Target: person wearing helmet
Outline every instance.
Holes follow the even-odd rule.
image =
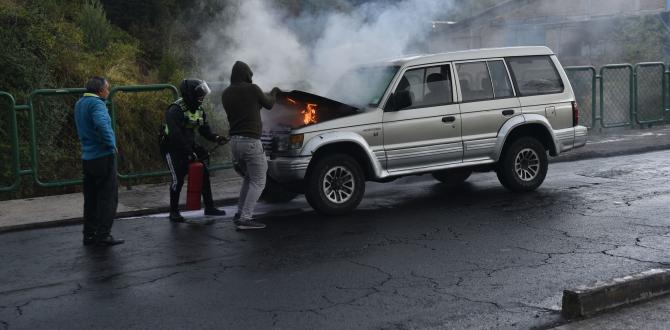
[[[163,128],[163,136],[161,140],[161,152],[173,179],[170,186],[170,209],[169,220],[175,222],[185,222],[184,218],[179,211],[179,197],[190,162],[207,159],[209,155],[207,150],[195,143],[195,130],[207,140],[221,144],[228,142],[226,137],[212,133],[211,129],[207,121],[206,114],[202,106],[204,99],[211,91],[206,82],[196,79],[186,79],[181,82],[180,89],[181,97],[169,106],[165,114],[166,122]],[[205,215],[223,216],[226,212],[215,208],[212,195],[208,168],[204,165],[202,193],[205,206]]]
[[[230,124],[231,147],[235,168],[244,178],[240,193],[238,211],[234,218],[235,225],[238,230],[266,228],[264,224],[253,220],[253,212],[256,204],[265,187],[268,165],[261,141],[260,141],[262,126],[260,111],[262,108],[271,109],[275,102],[277,93],[281,91],[276,87],[268,94],[264,93],[258,85],[252,83],[252,71],[246,63],[237,60],[232,69],[230,85],[222,94],[222,103]]]

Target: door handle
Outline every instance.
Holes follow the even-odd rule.
[[[503,116],[509,116],[514,114],[515,112],[515,110],[503,110],[502,113]]]
[[[442,118],[442,122],[447,123],[455,122],[456,118],[455,116],[447,116]]]

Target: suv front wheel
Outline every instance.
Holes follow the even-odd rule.
[[[526,192],[535,190],[542,184],[546,176],[548,167],[548,159],[546,151],[541,142],[534,138],[530,137],[523,137],[514,141],[506,148],[500,158],[497,171],[498,178],[502,185],[508,189],[515,192]]]
[[[345,154],[333,154],[317,160],[309,172],[306,185],[305,197],[311,206],[320,213],[328,215],[338,215],[346,213],[356,208],[361,201],[365,190],[365,181],[361,167],[353,158]]]

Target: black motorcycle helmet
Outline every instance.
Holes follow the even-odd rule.
[[[205,96],[211,93],[211,90],[205,81],[197,79],[186,79],[181,82],[179,89],[182,97],[186,104],[190,110],[195,111],[203,103]]]

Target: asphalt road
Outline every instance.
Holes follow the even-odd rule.
[[[83,248],[79,226],[0,234],[0,329],[158,328],[297,329],[530,328],[562,324],[559,312],[563,288],[670,265],[670,151],[646,154],[551,164],[545,184],[535,193],[520,195],[505,191],[492,173],[475,174],[463,188],[448,188],[428,176],[407,178],[384,184],[369,184],[363,204],[352,215],[326,218],[314,213],[302,199],[281,206],[262,205],[260,210],[268,227],[265,231],[235,232],[229,216],[211,226],[173,225],[159,216],[116,221],[114,234],[127,240],[127,244],[109,249]]]

